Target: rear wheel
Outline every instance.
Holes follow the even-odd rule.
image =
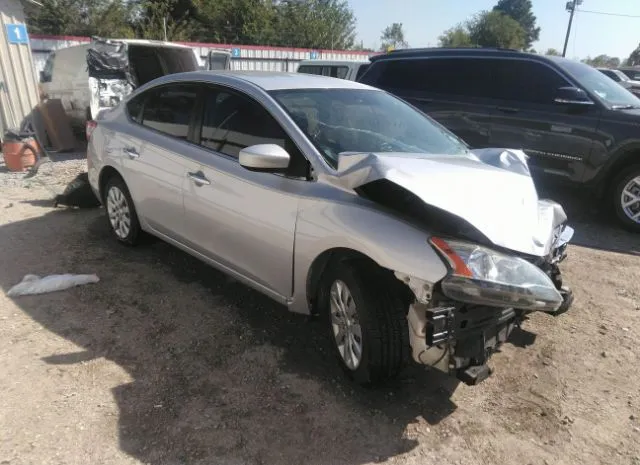
[[[128,245],[134,245],[138,243],[142,232],[140,226],[135,208],[128,189],[124,181],[118,176],[113,176],[107,181],[104,192],[104,202],[110,227],[113,234],[117,240]]]
[[[629,230],[635,232],[640,232],[640,165],[634,165],[625,168],[615,180],[613,184],[612,194],[616,215],[623,225]]]
[[[327,321],[335,354],[344,371],[359,384],[377,383],[396,376],[408,360],[409,353],[408,330],[406,315],[408,303],[401,292],[401,283],[388,273],[365,262],[357,261],[343,261],[330,264],[323,280],[321,291],[321,302]]]

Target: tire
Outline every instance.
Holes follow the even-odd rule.
[[[138,244],[141,238],[142,232],[133,201],[124,180],[118,176],[112,176],[106,183],[103,196],[103,201],[107,214],[107,219],[111,232],[118,241],[124,244],[132,246]]]
[[[621,173],[616,177],[612,185],[611,198],[615,211],[617,217],[622,226],[632,232],[640,233],[640,165],[633,165],[623,169]],[[624,201],[628,202],[632,200],[629,194],[634,195],[639,199],[633,204],[625,206]]]
[[[407,363],[410,353],[408,327],[406,316],[408,304],[401,291],[401,283],[391,275],[371,264],[361,261],[341,261],[330,263],[324,275],[320,290],[320,301],[335,354],[342,368],[350,378],[362,385],[376,384],[395,377]],[[353,312],[348,312],[351,318],[350,329],[346,330],[345,317],[332,302],[337,294],[340,285],[344,286],[352,298]],[[349,335],[353,336],[352,342],[360,342],[360,356],[358,363],[349,363],[346,355],[347,343],[340,349],[339,338],[340,325],[333,325],[342,322],[343,342],[349,340]],[[351,354],[358,354],[351,344]]]

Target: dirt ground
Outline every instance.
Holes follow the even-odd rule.
[[[30,181],[13,175],[0,186],[0,464],[151,464],[156,465],[203,464],[441,464],[559,465],[564,464],[640,464],[640,237],[619,231],[567,193],[560,200],[566,204],[577,233],[563,270],[578,299],[570,313],[556,318],[536,314],[491,361],[496,373],[480,386],[468,387],[418,367],[409,368],[398,381],[378,389],[363,389],[346,382],[329,353],[329,342],[320,323],[292,313],[161,241],[131,250],[112,241],[101,209],[85,210],[52,209],[50,199],[81,167],[81,163],[57,173],[52,165]],[[9,299],[4,293],[27,273],[43,274],[64,273],[98,273],[101,282],[53,294]]]

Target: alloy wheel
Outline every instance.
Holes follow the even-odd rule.
[[[131,212],[126,197],[120,188],[116,186],[111,186],[107,195],[107,210],[110,223],[115,233],[119,239],[124,240],[127,238],[131,230]]]
[[[622,191],[620,200],[621,202],[622,209],[626,216],[636,223],[640,224],[640,176],[631,179],[625,186]]]
[[[330,303],[331,321],[335,342],[341,357],[346,366],[351,370],[355,371],[361,363],[363,351],[362,329],[359,320],[356,305],[352,295],[346,284],[340,280],[333,281],[330,291]]]

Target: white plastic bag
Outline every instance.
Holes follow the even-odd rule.
[[[60,275],[51,275],[42,278],[36,275],[26,275],[20,283],[12,287],[6,294],[11,297],[40,294],[63,290],[76,286],[92,283],[97,283],[99,280],[98,276],[94,274],[75,275],[71,274],[64,274]]]

